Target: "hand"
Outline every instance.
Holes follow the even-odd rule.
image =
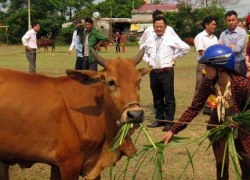
[[[170,131],[166,132],[166,133],[163,137],[164,143],[166,144],[170,142],[173,136],[173,133]]]
[[[30,47],[26,46],[25,45],[25,49],[27,52],[31,52],[32,50]]]
[[[231,118],[230,119],[229,121],[231,122],[226,126],[230,128],[235,128],[235,130],[238,126],[238,123]]]
[[[229,47],[231,48],[235,48],[237,46],[234,44],[230,44]]]

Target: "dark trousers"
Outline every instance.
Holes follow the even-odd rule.
[[[97,71],[98,70],[97,65],[98,67],[97,63],[94,63],[90,64],[88,58],[88,56],[84,56],[83,59],[83,65],[82,63],[83,70],[90,70]]]
[[[35,73],[36,71],[36,49],[32,49],[31,51],[26,51],[26,56],[29,63],[29,72],[31,73]]]
[[[225,161],[223,177],[221,177],[222,165],[226,138],[222,138],[212,144],[214,156],[215,156],[216,164],[216,166],[217,180],[228,180],[229,178],[229,155],[227,154],[225,158]],[[240,140],[236,139],[235,142],[235,144],[237,152],[242,159],[239,159],[240,166],[242,171],[242,180],[250,180],[250,152],[246,153],[243,148],[241,143]],[[214,109],[209,121],[209,124],[217,124],[215,125],[222,124],[217,121],[216,122],[215,118],[217,115],[217,111]],[[206,128],[209,130],[213,129],[213,127],[209,126]]]
[[[77,57],[75,65],[75,70],[83,70],[83,57]]]
[[[116,51],[117,53],[120,52],[120,46],[117,42],[115,45]]]
[[[150,86],[153,96],[154,107],[156,111],[155,119],[160,119],[173,120],[174,118],[176,106],[174,92],[174,69],[172,68],[167,68],[163,69],[157,70],[152,70],[150,73]],[[166,124],[171,125],[171,122]]]
[[[227,155],[225,160],[224,171],[223,175],[221,178],[222,164],[224,151],[225,143],[225,138],[223,139],[221,139],[213,144],[213,151],[215,156],[216,162],[217,176],[217,180],[228,180],[229,178],[229,156]],[[241,143],[238,139],[236,141],[235,139],[235,144],[237,152],[242,159],[239,159],[239,163],[241,168],[242,174],[242,180],[250,180],[250,153],[245,153]]]

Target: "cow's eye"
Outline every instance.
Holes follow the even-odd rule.
[[[109,80],[108,82],[108,86],[114,86],[115,85],[115,81],[113,80]]]

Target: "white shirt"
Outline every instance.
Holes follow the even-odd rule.
[[[218,44],[218,38],[214,35],[210,35],[204,30],[201,32],[195,37],[194,42],[196,50],[197,51],[203,50],[204,51],[209,47],[215,44]],[[198,60],[202,57],[198,52],[197,59]]]
[[[181,57],[187,53],[189,51],[190,47],[183,41],[178,37],[172,35],[168,32],[164,31],[166,32],[161,37],[161,41],[159,47],[156,47],[156,39],[159,37],[155,34],[157,33],[152,34],[143,45],[142,47],[146,48],[145,49],[145,53],[143,58],[149,65],[151,67],[154,69],[159,69],[167,67],[171,67],[173,66],[172,61],[177,57]]]
[[[77,35],[77,31],[76,29],[73,33],[72,40],[72,42],[69,48],[69,51],[72,51],[76,44]]]
[[[140,49],[144,46],[144,44],[150,36],[152,36],[155,32],[153,26],[151,26],[147,28],[142,35],[139,41],[139,45]],[[171,26],[167,26],[165,32],[165,33],[169,33],[169,34],[178,38],[180,37],[177,35],[177,34]]]
[[[24,46],[27,46],[33,49],[37,49],[36,35],[37,33],[33,30],[35,29],[30,29],[30,30],[26,32],[26,33],[22,38],[22,42]]]

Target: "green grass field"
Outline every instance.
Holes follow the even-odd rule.
[[[177,107],[176,110],[176,118],[179,118],[184,110],[190,105],[194,92],[195,82],[196,54],[192,49],[183,59],[178,59],[175,69],[175,94]],[[56,53],[45,53],[43,49],[38,50],[37,57],[37,73],[39,73],[50,76],[60,76],[65,75],[65,69],[74,68],[75,60],[75,52],[68,56],[68,47],[64,46],[56,47]],[[195,171],[194,176],[191,167],[188,170],[183,179],[194,179],[211,180],[215,179],[215,160],[211,148],[206,151],[208,143],[207,141],[194,158],[194,167]],[[188,160],[185,149],[180,147],[178,148],[172,147],[165,150],[165,161],[163,171],[163,179],[178,179],[179,176]],[[28,62],[25,57],[24,48],[21,46],[8,46],[0,45],[0,67],[14,69],[20,71],[28,71]],[[38,180],[49,179],[50,168],[46,165],[40,164],[35,164],[32,168],[23,170],[16,166],[11,167],[10,176],[12,180]],[[153,108],[152,101],[152,95],[149,86],[149,77],[147,74],[143,79],[141,85],[141,101],[145,109],[146,115],[145,125],[153,122],[154,117],[151,113]],[[108,52],[101,52],[100,55],[106,58],[125,57],[133,57],[138,51],[138,47],[128,47],[125,54],[116,54],[113,46]],[[202,135],[206,132],[206,126],[201,126],[191,125],[179,134],[180,136],[195,137]],[[147,129],[155,142],[161,140],[164,134],[160,127],[155,129]],[[148,179],[150,169],[146,166],[141,169],[138,175],[137,179]],[[193,122],[204,123],[208,118],[208,116],[198,115]],[[137,144],[137,149],[140,149],[140,146],[147,143],[144,137],[142,135]],[[125,157],[117,163],[116,170],[124,166],[126,158]],[[102,175],[102,179],[109,179],[109,169],[107,168]],[[233,167],[230,167],[230,179],[236,179]],[[197,147],[194,145],[189,145],[190,151],[192,151]],[[137,67],[146,67],[146,63],[142,62]],[[132,167],[128,169],[128,174],[132,173],[133,168]]]

